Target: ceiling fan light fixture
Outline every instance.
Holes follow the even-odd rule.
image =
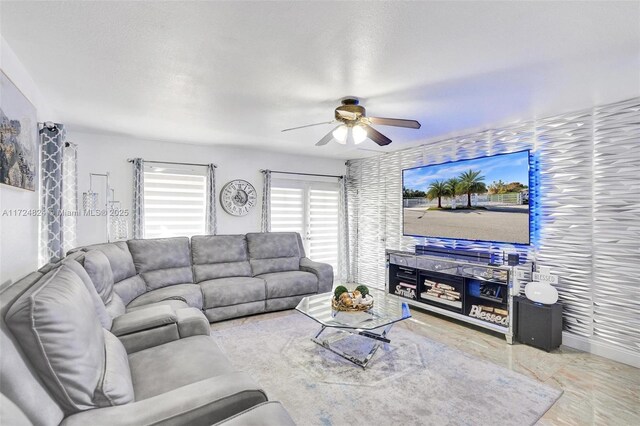
[[[344,144],[346,143],[346,139],[348,131],[348,129],[346,125],[342,125],[338,127],[332,132],[333,137],[339,142],[339,143]]]
[[[352,130],[352,134],[355,144],[359,144],[363,142],[367,137],[367,133],[365,128],[364,127],[360,125],[355,125]]]

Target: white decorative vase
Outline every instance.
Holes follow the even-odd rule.
[[[527,284],[525,288],[525,294],[528,299],[538,303],[547,304],[553,304],[557,302],[558,298],[558,293],[556,289],[547,282],[542,282],[534,281]]]

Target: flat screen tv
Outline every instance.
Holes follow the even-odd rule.
[[[523,244],[530,244],[529,161],[529,150],[413,168],[403,170],[403,235],[413,236]]]

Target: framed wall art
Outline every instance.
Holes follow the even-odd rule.
[[[0,70],[0,91],[2,95],[0,99],[0,183],[32,191],[36,190],[38,160],[37,115],[36,109],[4,73]]]

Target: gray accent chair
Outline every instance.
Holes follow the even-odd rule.
[[[103,327],[94,307],[91,289],[99,297],[94,287],[88,288],[74,266],[64,262],[45,273],[35,272],[6,288],[0,294],[0,385],[3,422],[15,418],[16,424],[55,425],[212,425],[268,400],[265,394],[249,375],[236,371],[210,336],[195,335],[127,354],[121,341]]]

